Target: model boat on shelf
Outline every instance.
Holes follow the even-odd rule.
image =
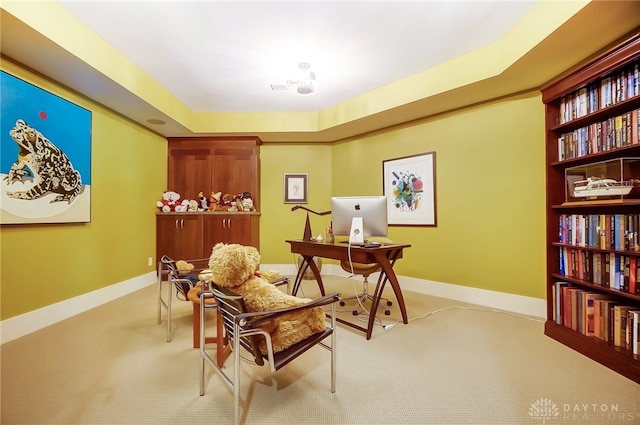
[[[574,182],[574,197],[581,198],[612,197],[624,197],[632,194],[632,192],[636,193],[640,193],[640,180],[632,179],[625,181],[619,181],[608,178],[589,177],[587,179]]]

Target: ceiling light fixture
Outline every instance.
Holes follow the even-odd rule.
[[[303,94],[310,94],[316,92],[316,79],[315,72],[311,71],[311,67],[309,63],[305,62],[301,62],[298,66],[298,79],[288,79],[285,84],[271,84],[272,90],[289,90],[293,85],[297,86],[296,93]]]

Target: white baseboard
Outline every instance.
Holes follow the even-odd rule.
[[[544,319],[546,316],[546,301],[542,299],[465,286],[418,279],[407,277],[399,277],[403,290],[411,291],[424,294],[492,308]]]
[[[398,276],[403,291],[409,291],[483,306],[540,318],[546,318],[546,301],[542,299],[459,285],[426,280],[402,276]],[[324,275],[332,275],[342,277],[350,276],[338,265],[332,264],[323,264],[321,272]],[[277,270],[286,275],[295,275],[297,271],[295,265],[281,264],[277,265],[262,265],[261,268]],[[377,274],[373,274],[369,280],[374,283],[377,279]]]
[[[157,282],[156,272],[151,272],[140,276],[66,300],[17,316],[4,320],[0,322],[0,345],[51,325],[136,291]]]
[[[88,293],[17,316],[0,322],[0,345],[56,323],[63,320],[111,301],[153,284],[157,282],[156,272],[152,272]],[[402,276],[398,276],[403,290],[484,306],[525,315],[542,318],[546,317],[546,301],[541,299],[458,285],[425,280]],[[275,265],[260,265],[263,270],[277,270],[286,275],[296,275],[297,270],[295,265],[283,264]],[[322,274],[343,277],[349,276],[337,264],[322,264]],[[370,279],[374,283],[378,277],[375,273]]]

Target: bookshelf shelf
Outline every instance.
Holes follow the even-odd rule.
[[[598,285],[586,280],[580,279],[559,274],[553,274],[554,278],[560,281],[565,281],[573,283],[585,288],[594,289],[598,291],[613,294],[625,298],[632,300],[640,301],[640,295],[626,293],[623,291]]]
[[[595,208],[611,207],[615,207],[636,206],[636,210],[640,203],[640,199],[628,199],[622,200],[616,199],[614,200],[588,201],[580,202],[575,202],[565,203],[558,205],[554,205],[550,208],[557,209],[575,209],[579,207],[582,209]]]
[[[551,129],[552,130],[559,133],[568,132],[584,126],[594,122],[602,121],[612,116],[616,116],[630,110],[637,109],[640,105],[640,96],[635,96],[613,105],[606,107],[582,117],[573,119],[573,120],[558,125]]]
[[[544,327],[546,335],[640,384],[640,354],[634,352],[634,324],[640,330],[640,316],[631,312],[640,310],[640,197],[632,193],[623,198],[586,200],[573,198],[573,185],[569,179],[579,170],[598,169],[598,162],[619,161],[626,157],[640,157],[640,34],[637,30],[623,41],[579,68],[570,72],[545,85],[541,90],[545,111],[546,178],[547,187],[546,200],[546,264],[547,320]],[[640,179],[640,169],[634,165],[625,172],[627,178]],[[593,177],[624,180],[621,176],[595,175]],[[635,348],[640,352],[640,341]]]
[[[545,334],[550,337],[579,352],[584,355],[635,381],[640,383],[640,374],[638,371],[638,362],[640,362],[640,356],[633,354],[628,350],[622,349],[609,344],[597,338],[587,336],[561,325],[548,320],[545,324]]]
[[[564,161],[552,163],[549,165],[563,169],[570,166],[580,165],[603,160],[624,156],[628,156],[631,152],[636,152],[635,146],[631,145],[632,146],[625,146],[613,148],[609,150],[595,153],[579,157],[564,160]]]

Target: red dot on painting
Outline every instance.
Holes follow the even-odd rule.
[[[39,115],[40,115],[40,118],[45,119],[47,118],[47,116],[46,112],[42,111],[41,111]]]

